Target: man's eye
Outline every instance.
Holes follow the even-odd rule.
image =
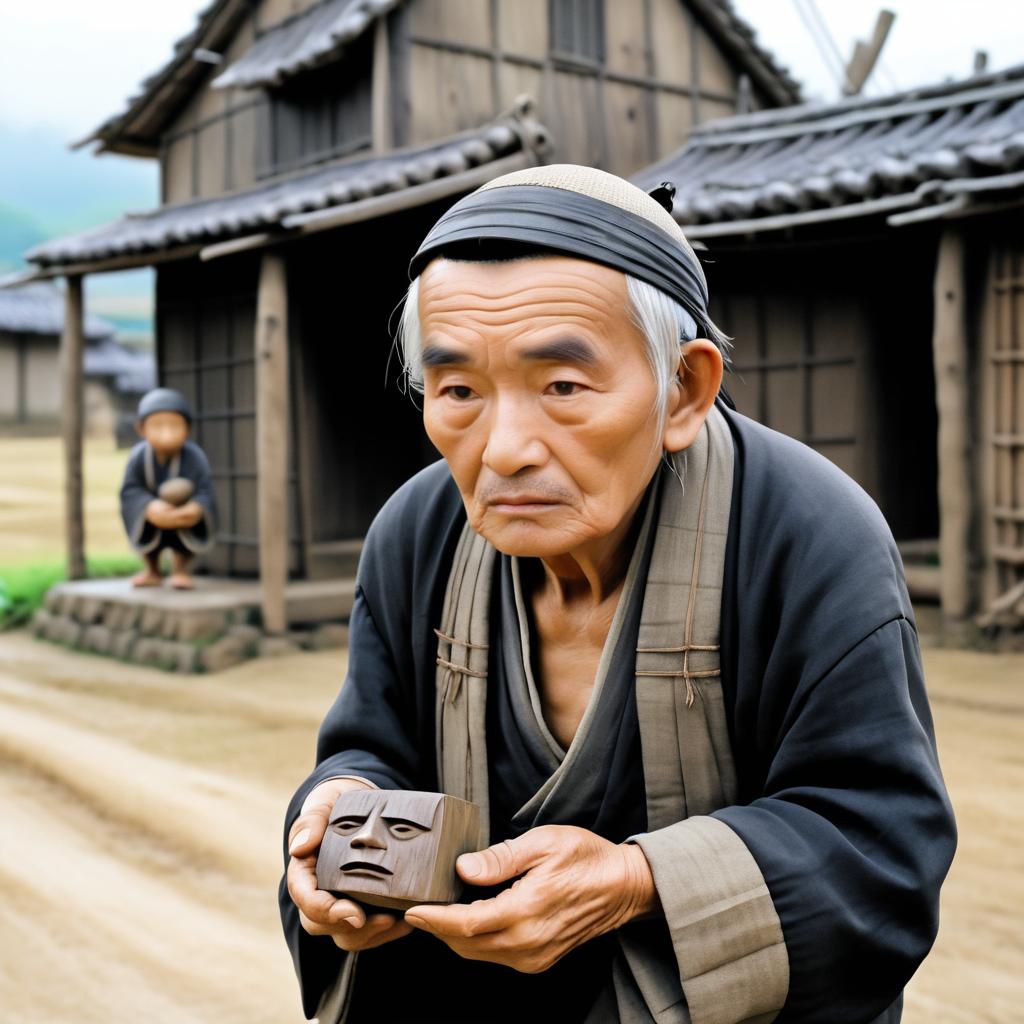
[[[340,819],[335,824],[335,828],[340,831],[350,831],[359,827],[363,822],[359,819]]]
[[[454,385],[444,389],[445,394],[457,401],[466,401],[473,397],[473,392],[470,387],[462,385]]]
[[[582,390],[582,385],[571,381],[556,381],[550,385],[548,390],[553,394],[564,397],[570,396],[575,394]]]

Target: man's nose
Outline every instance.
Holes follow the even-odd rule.
[[[511,477],[524,469],[543,465],[548,459],[548,449],[538,433],[538,420],[536,410],[528,409],[525,403],[509,399],[499,399],[495,406],[482,459],[483,463],[498,476]]]

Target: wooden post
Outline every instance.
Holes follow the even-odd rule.
[[[86,576],[84,541],[82,451],[83,421],[83,356],[84,334],[83,291],[82,276],[74,275],[66,278],[65,317],[60,349],[60,367],[62,426],[65,478],[65,526],[67,573],[68,579],[80,579]]]
[[[968,344],[965,305],[964,239],[955,228],[946,228],[940,239],[934,285],[933,351],[938,419],[938,463],[939,553],[941,569],[941,603],[944,616],[949,619],[964,619],[970,613],[972,600],[970,582],[972,498],[970,455],[971,447]]]
[[[387,16],[382,16],[377,19],[374,38],[374,51],[371,90],[371,138],[374,151],[381,153],[387,152],[393,148],[391,85],[390,52],[388,35]]]
[[[288,405],[288,308],[286,266],[282,255],[272,250],[263,254],[259,278],[255,343],[256,383],[256,448],[261,598],[264,629],[271,633],[284,632],[287,627],[285,596],[288,567],[288,518],[287,514],[289,410]]]

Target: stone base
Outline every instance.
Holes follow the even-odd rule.
[[[157,588],[133,588],[128,580],[77,581],[58,584],[49,591],[30,625],[36,637],[88,652],[183,673],[220,671],[253,657],[268,657],[343,646],[348,642],[346,621],[318,621],[328,612],[347,620],[354,593],[354,580],[318,581],[308,586],[301,583],[289,584],[288,605],[314,612],[314,621],[296,624],[283,635],[265,635],[259,624],[258,585],[227,581],[222,585],[198,578],[196,591],[178,592]]]

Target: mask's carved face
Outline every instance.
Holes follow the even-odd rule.
[[[338,802],[321,846],[319,863],[324,864],[331,889],[344,892],[347,880],[354,881],[360,891],[391,894],[397,872],[403,881],[408,879],[408,871],[399,865],[432,864],[437,846],[436,816],[443,798],[441,794],[359,790],[344,795]]]

